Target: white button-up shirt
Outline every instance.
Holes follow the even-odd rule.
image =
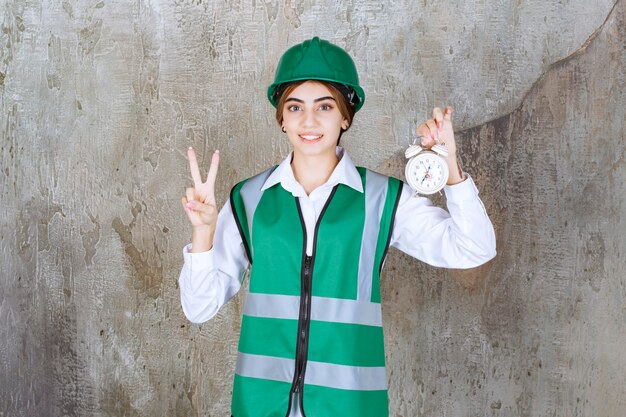
[[[469,268],[481,265],[496,256],[494,230],[471,177],[467,176],[464,182],[444,188],[449,212],[433,205],[428,198],[417,196],[409,186],[404,184],[396,213],[390,245],[424,262],[437,267],[460,268]],[[228,201],[219,212],[212,250],[200,253],[191,253],[189,244],[183,249],[184,263],[179,280],[183,311],[189,320],[196,323],[204,322],[213,317],[224,304],[238,292],[249,265],[242,240]],[[299,200],[307,233],[307,254],[311,256],[315,224],[334,186],[340,183],[364,193],[360,176],[354,164],[342,148],[337,147],[339,161],[327,182],[314,190],[308,195],[295,178],[291,166],[292,153],[288,155],[267,179],[262,188],[264,190],[278,183]]]

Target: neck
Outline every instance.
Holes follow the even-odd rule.
[[[292,159],[291,164],[295,179],[300,183],[308,195],[314,190],[325,183],[329,178],[337,165],[339,161],[334,153],[332,155],[306,156],[294,153]]]

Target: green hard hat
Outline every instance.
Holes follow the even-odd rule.
[[[290,48],[283,55],[278,64],[274,82],[268,89],[268,98],[272,105],[276,108],[281,90],[280,86],[290,82],[306,80],[318,80],[332,82],[349,88],[339,88],[354,105],[357,112],[365,102],[365,94],[359,83],[356,67],[352,59],[345,50],[329,42],[318,37],[314,37]]]

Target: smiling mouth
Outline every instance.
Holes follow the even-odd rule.
[[[299,137],[306,141],[315,141],[320,139],[324,136],[322,135],[303,134],[299,135]]]

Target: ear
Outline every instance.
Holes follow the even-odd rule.
[[[343,119],[342,124],[341,122],[341,127],[343,130],[347,130],[349,126],[349,124],[347,120],[348,119]]]

